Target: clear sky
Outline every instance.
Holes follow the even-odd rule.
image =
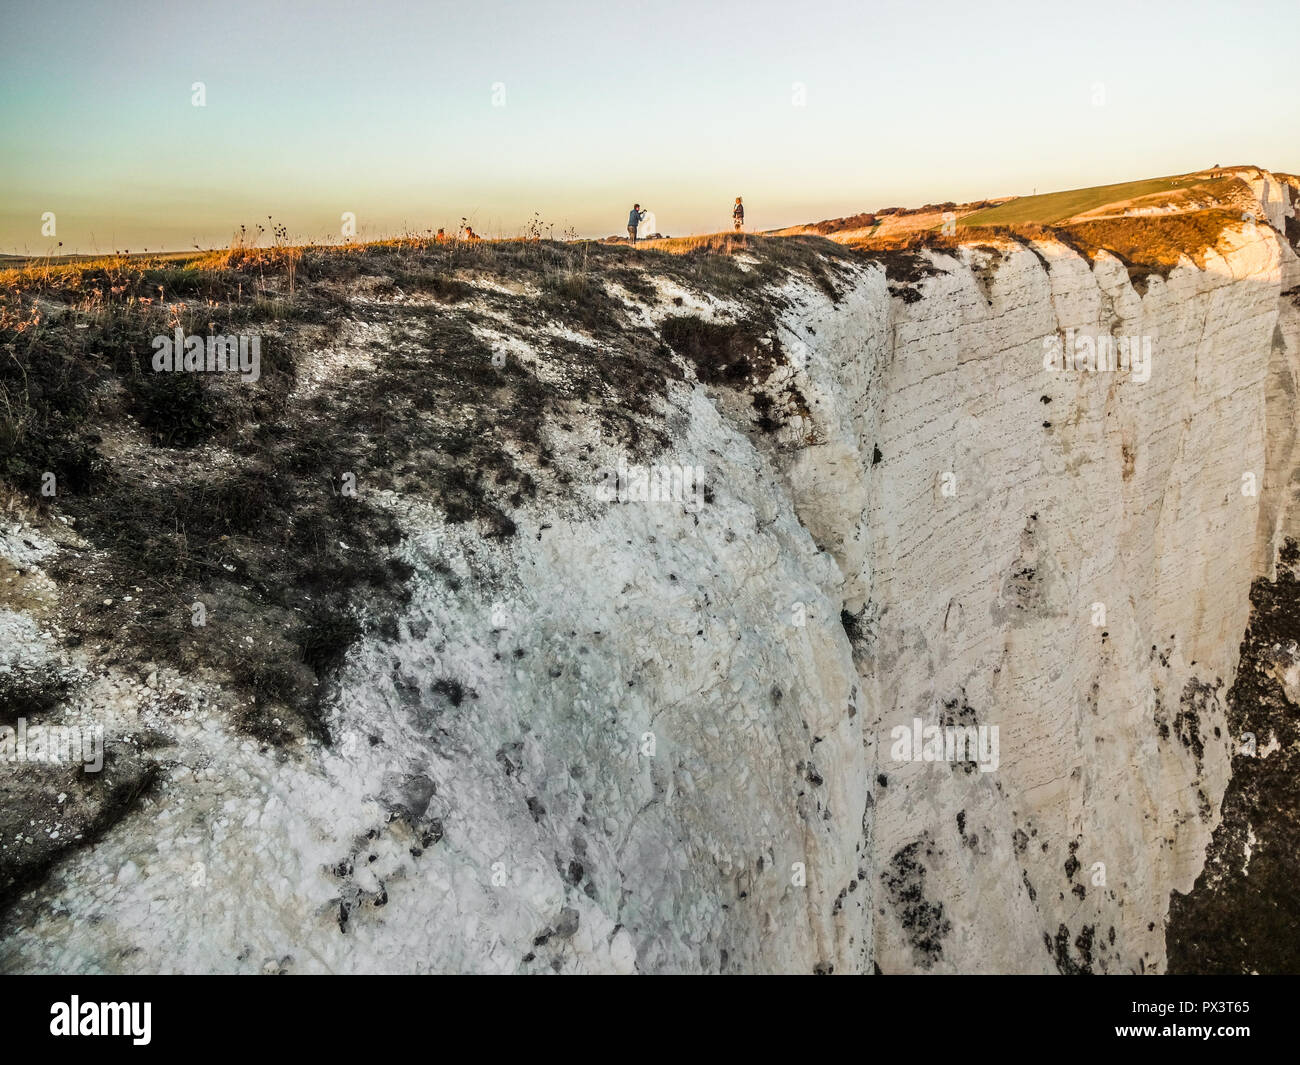
[[[899,3],[825,0],[650,0],[644,1],[352,0],[345,2],[134,0],[0,0],[0,252],[43,253],[61,239],[64,252],[225,245],[238,224],[282,222],[295,239],[338,239],[342,212],[353,212],[360,238],[455,225],[464,214],[483,235],[518,235],[532,215],[584,235],[621,234],[634,199],[654,210],[660,231],[675,235],[724,228],[735,196],[744,195],[750,229],[770,228],[878,208],[1076,187],[1239,163],[1300,172],[1300,3],[1295,0],[1071,0],[930,0]],[[55,212],[56,238],[41,235],[43,212]],[[207,106],[193,106],[194,82],[203,82]]]

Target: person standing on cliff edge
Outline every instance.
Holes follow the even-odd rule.
[[[735,201],[733,212],[733,216],[734,230],[738,232],[743,229],[744,219],[744,210],[742,202],[742,198],[738,196]]]
[[[634,204],[629,215],[628,222],[628,232],[630,243],[635,245],[637,238],[637,230],[640,223],[644,217],[646,212],[641,210],[639,204]]]

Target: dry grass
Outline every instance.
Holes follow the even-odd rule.
[[[1203,269],[1209,251],[1216,248],[1229,228],[1241,225],[1241,212],[1233,209],[1216,208],[1172,214],[1144,216],[1115,216],[1054,226],[1034,223],[969,226],[959,224],[951,236],[929,229],[888,236],[877,236],[851,241],[849,247],[868,254],[926,250],[954,252],[964,245],[1015,244],[1032,248],[1036,242],[1055,242],[1064,244],[1093,262],[1103,250],[1122,260],[1136,288],[1145,292],[1146,278],[1153,273],[1166,278],[1182,259],[1189,259]]]
[[[1059,238],[1093,260],[1103,249],[1123,261],[1136,288],[1151,273],[1167,278],[1180,261],[1188,258],[1204,269],[1209,251],[1217,248],[1226,230],[1241,225],[1241,212],[1221,208],[1172,215],[1121,217],[1072,224],[1057,231]]]
[[[692,236],[641,241],[637,243],[638,248],[651,249],[672,254],[685,254],[696,252],[730,255],[749,250],[752,241],[759,241],[764,239],[747,233],[730,231],[721,231],[715,233]]]
[[[461,287],[453,278],[454,273],[516,271],[535,279],[550,302],[581,304],[593,269],[614,265],[655,269],[722,290],[747,289],[769,281],[781,270],[799,269],[824,283],[826,259],[842,258],[844,248],[869,253],[921,250],[953,251],[966,244],[1062,242],[1093,260],[1102,249],[1121,257],[1136,281],[1153,272],[1166,277],[1184,254],[1201,266],[1229,223],[1239,220],[1233,210],[1213,209],[1154,216],[1118,215],[1051,224],[1036,221],[968,225],[1017,204],[1016,214],[1049,203],[1059,214],[1117,193],[1149,192],[1153,185],[1182,203],[1205,194],[1214,202],[1230,198],[1243,186],[1235,176],[1188,185],[1185,179],[1160,179],[1013,201],[960,219],[953,235],[935,228],[941,217],[923,209],[904,213],[906,225],[895,225],[893,215],[858,215],[824,227],[835,230],[835,241],[807,232],[773,236],[728,231],[640,242],[635,248],[592,241],[543,241],[534,235],[498,240],[415,234],[364,243],[255,246],[237,235],[228,248],[202,252],[28,260],[0,272],[0,318],[17,314],[17,294],[54,299],[86,311],[136,302],[178,305],[223,301],[246,304],[250,316],[284,319],[302,311],[295,302],[300,279],[346,281],[369,274],[395,280],[397,284],[458,298]],[[866,232],[843,228],[853,221],[878,223]],[[623,268],[616,279],[635,288],[635,279]],[[678,258],[688,261],[685,273],[669,264]]]

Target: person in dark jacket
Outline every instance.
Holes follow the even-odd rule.
[[[637,238],[637,228],[647,212],[641,210],[639,204],[634,204],[629,215],[628,222],[628,231],[630,242],[635,245]]]
[[[736,197],[735,204],[733,210],[733,221],[735,231],[742,231],[744,222],[744,210],[741,197]]]

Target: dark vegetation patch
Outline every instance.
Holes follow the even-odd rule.
[[[1031,902],[1036,902],[1037,897],[1037,893],[1028,876],[1028,871],[1022,868],[1022,881]]]
[[[20,665],[0,670],[0,726],[11,726],[20,718],[38,718],[57,707],[67,695],[70,685],[68,678],[59,671],[43,666],[39,668],[24,668]]]
[[[474,295],[475,291],[472,285],[446,273],[435,270],[415,270],[415,271],[396,273],[391,280],[397,289],[409,293],[429,295],[440,301],[448,303],[458,303],[468,299]]]
[[[709,322],[697,316],[679,315],[666,319],[660,329],[664,341],[693,365],[699,379],[705,383],[749,393],[757,428],[766,433],[777,432],[789,416],[809,414],[805,397],[790,378],[775,387],[769,383],[777,369],[788,365],[771,319],[725,323]]]
[[[937,266],[923,248],[899,248],[901,249],[873,250],[864,253],[869,258],[883,267],[890,281],[902,286],[914,286],[927,278],[937,276],[945,271]]]
[[[422,813],[400,806],[391,810],[389,818],[355,838],[347,854],[328,868],[338,882],[337,895],[331,901],[336,907],[336,920],[341,934],[347,934],[353,917],[365,914],[367,910],[387,906],[389,899],[385,883],[376,876],[358,877],[357,869],[370,867],[376,860],[375,841],[387,835],[393,835],[405,845],[410,856],[418,862],[428,850],[441,841],[445,833],[442,819],[425,817]]]
[[[806,227],[823,235],[867,228],[875,226],[878,220],[877,214],[867,212],[841,218],[824,220]]]
[[[609,294],[604,285],[590,273],[573,272],[550,274],[542,280],[540,306],[544,312],[595,333],[617,329],[625,320],[620,302]]]
[[[1158,694],[1155,698],[1153,710],[1153,720],[1158,734],[1161,740],[1168,740],[1171,734],[1171,730],[1163,702]]]
[[[1226,698],[1227,738],[1232,750],[1232,774],[1221,805],[1222,820],[1213,835],[1202,871],[1189,894],[1172,893],[1166,936],[1170,973],[1227,974],[1300,973],[1300,712],[1288,699],[1279,677],[1291,663],[1294,647],[1300,644],[1300,547],[1289,539],[1279,553],[1276,581],[1257,579],[1251,588],[1252,616],[1243,642],[1237,676]],[[1265,758],[1257,754],[1274,737],[1280,746]],[[1244,738],[1248,732],[1255,737],[1253,756]],[[1201,740],[1188,726],[1183,731],[1189,740]],[[1247,867],[1246,846],[1252,832],[1254,837]]]
[[[741,388],[762,384],[785,360],[779,344],[769,332],[770,323],[761,324],[753,322],[719,323],[706,321],[698,316],[673,316],[663,323],[661,333],[666,343],[692,363],[700,380],[706,383]]]
[[[865,654],[869,650],[872,634],[867,620],[868,604],[864,605],[858,612],[854,613],[842,608],[840,615],[841,624],[855,657]]]
[[[922,214],[930,214],[955,210],[961,205],[963,210],[971,212],[996,205],[999,201],[991,200],[982,200],[960,205],[953,201],[947,201],[940,203],[929,203],[916,208],[890,207],[879,209],[875,214],[882,216],[906,217]]]
[[[1077,851],[1078,845],[1077,841],[1072,841],[1070,845],[1070,852],[1064,864],[1064,870],[1068,880],[1072,881],[1077,873],[1081,864],[1077,857]]]
[[[943,708],[939,718],[939,725],[946,737],[948,728],[958,727],[967,728],[978,728],[978,722],[975,710],[968,703],[964,688],[959,696],[943,700],[942,704]],[[975,773],[978,768],[978,744],[968,744],[966,760],[955,760],[949,763],[950,769],[954,772],[961,770],[967,774]]]
[[[49,325],[48,316],[32,299],[15,296],[0,306],[0,474],[9,482],[39,492],[44,473],[54,472],[57,484],[73,491],[84,491],[92,483],[100,463],[93,434],[84,424],[101,374],[85,350],[89,339]]]
[[[899,849],[892,857],[882,876],[888,899],[908,938],[916,964],[923,969],[929,969],[943,957],[943,942],[952,929],[951,921],[946,918],[943,901],[930,901],[925,896],[925,858],[934,855],[933,840],[926,834],[920,839]]]
[[[70,517],[92,550],[65,552],[51,568],[72,604],[66,628],[73,640],[98,639],[183,670],[207,666],[225,671],[240,691],[297,709],[305,730],[323,734],[317,715],[324,673],[337,664],[359,628],[352,616],[352,595],[365,585],[393,590],[405,574],[385,554],[399,539],[391,519],[363,502],[341,496],[336,483],[309,454],[311,435],[296,432],[285,404],[297,370],[283,337],[262,331],[259,382],[242,385],[230,374],[154,373],[152,336],[172,333],[172,324],[151,304],[121,302],[125,292],[151,278],[148,270],[102,280],[92,271],[40,292],[41,304],[26,288],[4,290],[0,380],[6,400],[0,444],[0,467],[5,481],[38,505]],[[103,432],[140,432],[163,461],[109,462],[102,457]],[[187,335],[241,331],[230,319],[247,319],[247,307],[204,308],[205,315],[227,318],[223,323],[182,322]],[[256,734],[272,737],[280,732],[259,710],[242,722]],[[230,446],[233,458],[191,450],[216,439]],[[56,476],[54,496],[40,493],[47,470]],[[224,276],[197,290],[220,296]],[[288,477],[283,468],[309,468],[310,476]],[[206,624],[194,625],[196,602]],[[134,607],[118,593],[130,590]]]
[[[278,738],[268,700],[297,710],[307,731],[326,737],[318,714],[325,675],[337,665],[361,629],[352,612],[354,599],[365,591],[398,593],[408,572],[389,553],[401,536],[388,513],[337,493],[327,472],[297,480],[261,459],[222,473],[150,481],[130,469],[117,469],[90,494],[60,498],[59,509],[76,518],[78,531],[96,547],[93,554],[60,560],[51,572],[80,596],[79,609],[68,630],[81,639],[124,644],[140,655],[187,670],[208,667],[227,671],[238,689],[259,698],[261,710],[249,710],[245,723],[256,736]],[[110,607],[98,602],[105,589],[137,588],[135,611],[116,594]]]
[[[1044,931],[1043,935],[1044,943],[1056,966],[1059,973],[1063,975],[1092,975],[1092,948],[1095,931],[1094,926],[1084,926],[1074,941],[1074,952],[1071,951],[1070,932],[1066,925],[1061,923],[1054,938]]]
[[[222,425],[206,376],[195,373],[150,374],[132,377],[132,408],[141,424],[150,432],[150,443],[155,447],[191,448],[210,438]]]
[[[465,696],[464,688],[459,682],[449,678],[439,678],[434,683],[432,687],[433,692],[443,697],[454,707],[459,707],[463,701]]]
[[[1217,679],[1214,685],[1191,678],[1187,683],[1180,697],[1180,706],[1173,722],[1173,729],[1178,738],[1194,757],[1199,775],[1202,769],[1204,754],[1204,740],[1200,731],[1200,722],[1219,710],[1218,693],[1223,684],[1222,679]]]
[[[644,272],[636,269],[625,268],[608,270],[606,275],[609,280],[619,285],[635,298],[645,302],[650,302],[657,299],[657,291]],[[681,297],[677,297],[677,302],[681,304]]]
[[[862,254],[883,268],[889,281],[890,294],[909,304],[920,301],[924,295],[919,285],[926,279],[946,272],[936,265],[926,251],[924,246],[919,245],[913,247],[893,248],[864,248]]]

